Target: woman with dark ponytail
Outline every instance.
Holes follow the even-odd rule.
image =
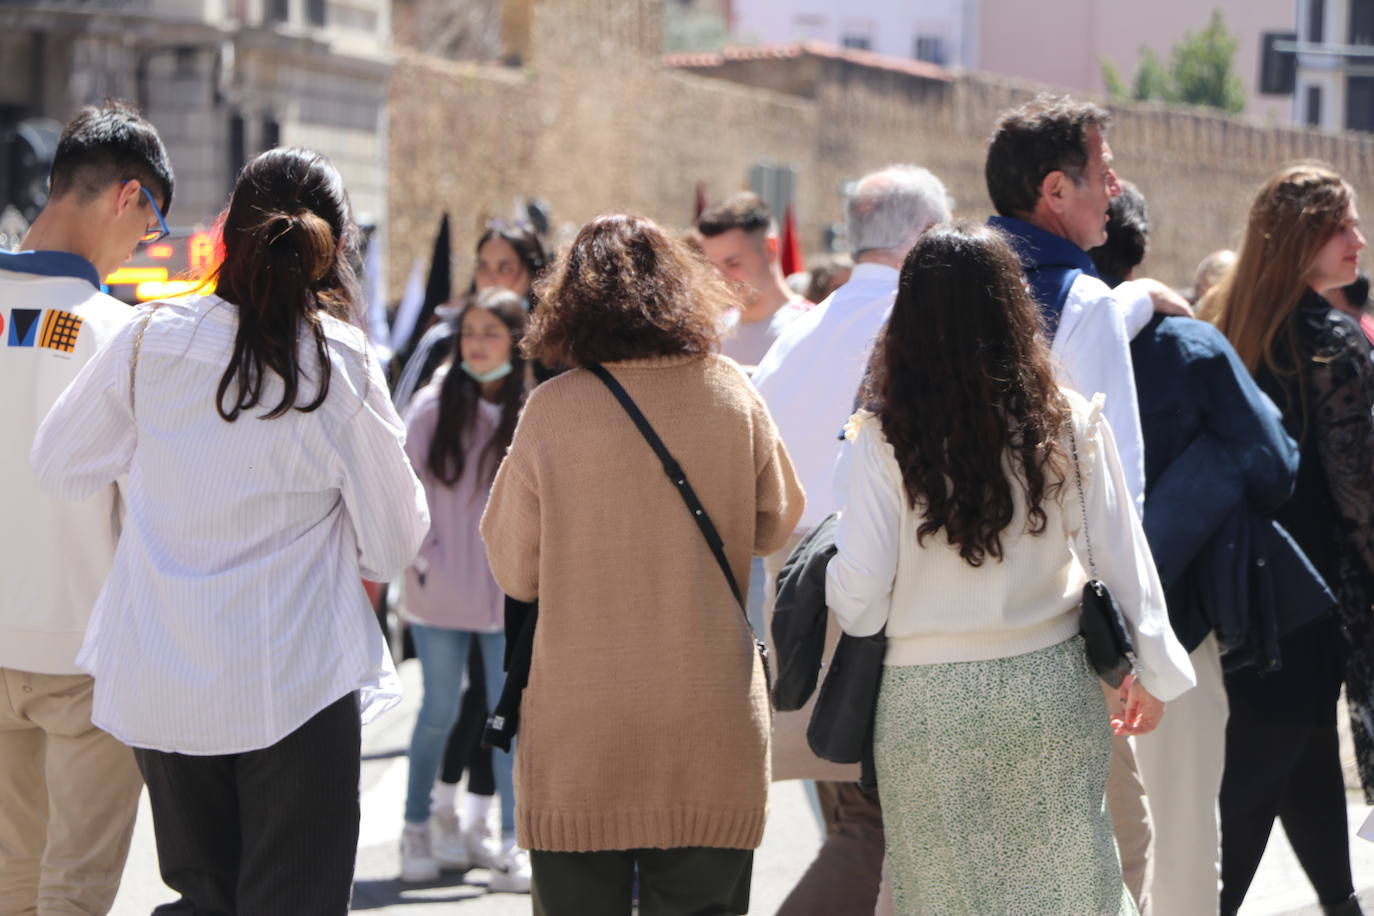
[[[518,348],[527,320],[526,304],[518,293],[493,287],[477,295],[460,314],[451,367],[418,392],[407,415],[407,450],[426,492],[434,524],[405,578],[405,610],[421,665],[424,692],[409,751],[410,768],[401,847],[401,879],[407,881],[435,881],[441,866],[460,870],[473,866],[491,868],[490,890],[524,892],[530,885],[526,853],[515,846],[513,752],[492,751],[493,774],[501,806],[503,843],[485,841],[483,824],[470,824],[462,842],[444,844],[444,815],[453,816],[452,803],[435,805],[436,836],[431,834],[431,791],[458,714],[466,667],[475,642],[487,698],[498,698],[503,687],[505,642],[502,594],[491,573],[478,528],[496,470],[510,444],[526,394],[525,361]]]
[[[340,176],[327,159],[305,150],[276,149],[257,156],[241,172],[223,221],[224,258],[209,294],[156,304],[135,318],[94,358],[57,402],[38,434],[32,459],[39,480],[68,498],[83,498],[127,474],[127,511],[113,569],[97,602],[78,663],[96,677],[93,722],[133,748],[149,790],[163,880],[182,896],[177,913],[342,914],[348,911],[359,819],[360,725],[399,702],[397,676],[359,581],[397,576],[414,556],[429,524],[423,493],[403,450],[404,431],[390,400],[380,366],[356,320],[359,299],[349,261],[357,234]]]

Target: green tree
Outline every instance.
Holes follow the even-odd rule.
[[[1104,83],[1109,97],[1115,100],[1125,99],[1127,95],[1120,73],[1111,61],[1104,57],[1100,59],[1100,65],[1102,69]]]
[[[1221,11],[1214,10],[1207,26],[1198,32],[1185,34],[1181,42],[1173,48],[1167,69],[1151,48],[1141,46],[1139,64],[1133,79],[1131,95],[1136,100],[1156,100],[1211,107],[1234,113],[1244,109],[1245,94],[1242,82],[1232,69],[1238,39],[1226,27]],[[1104,79],[1112,96],[1119,96],[1120,78],[1104,63]]]
[[[1140,53],[1140,62],[1134,78],[1132,96],[1138,100],[1149,100],[1176,101],[1172,74],[1162,64],[1151,48],[1142,46]]]
[[[1214,10],[1209,24],[1200,32],[1187,34],[1182,42],[1173,49],[1170,77],[1177,100],[1190,104],[1214,107],[1233,113],[1243,110],[1245,103],[1245,92],[1240,79],[1231,71],[1238,40],[1227,29],[1220,10]]]

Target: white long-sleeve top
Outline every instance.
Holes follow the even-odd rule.
[[[1086,273],[1076,278],[1068,293],[1051,347],[1057,381],[1089,399],[1096,393],[1106,394],[1104,413],[1113,430],[1127,490],[1138,515],[1144,511],[1144,455],[1143,434],[1138,409],[1129,340],[1149,321],[1148,294],[1142,298],[1136,289],[1118,296],[1099,279]]]
[[[842,510],[836,533],[837,552],[829,564],[826,579],[826,600],[846,632],[863,637],[887,626],[886,664],[896,666],[983,660],[1024,654],[1061,642],[1078,631],[1081,591],[1088,578],[1080,557],[1087,557],[1083,515],[1072,474],[1056,495],[1043,501],[1047,528],[1039,535],[1028,534],[1024,493],[1014,485],[1015,515],[1002,534],[1003,559],[988,558],[979,568],[968,565],[940,531],[919,545],[916,532],[924,517],[910,505],[893,450],[875,416],[861,412],[849,426],[855,449],[841,491]],[[1097,574],[1113,592],[1135,634],[1139,678],[1155,697],[1168,701],[1196,683],[1190,660],[1169,625],[1162,590],[1137,513],[1132,509],[1120,461],[1100,396],[1090,404],[1072,391],[1063,389],[1071,404]],[[1071,454],[1067,435],[1062,446]]]
[[[358,690],[365,722],[400,700],[399,682],[359,578],[383,580],[399,574],[412,559],[429,525],[424,493],[403,450],[404,434],[377,361],[360,330],[333,319],[324,320],[333,377],[321,408],[260,419],[280,399],[281,379],[268,370],[263,406],[226,423],[216,412],[216,390],[233,348],[238,309],[214,295],[162,303],[155,309],[142,340],[131,398],[130,373],[141,312],[92,359],[53,406],[35,440],[30,462],[41,486],[67,498],[82,499],[127,473],[127,516],[110,575],[97,600],[77,664],[96,678],[92,721],[131,746],[191,754],[229,754],[269,747],[345,694]],[[319,366],[310,334],[302,332],[301,356],[306,375],[298,403],[313,398]]]

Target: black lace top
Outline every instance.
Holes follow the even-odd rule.
[[[1292,535],[1338,596],[1339,608],[1283,639],[1283,669],[1263,677],[1250,669],[1226,676],[1233,718],[1334,726],[1336,702],[1342,680],[1347,682],[1362,772],[1368,787],[1374,779],[1374,739],[1361,722],[1374,707],[1374,622],[1367,596],[1374,595],[1374,387],[1374,368],[1369,345],[1356,324],[1309,290],[1291,317],[1286,331],[1297,344],[1297,360],[1287,355],[1278,372],[1262,368],[1255,374],[1258,384],[1283,411],[1285,428],[1301,445],[1301,458],[1294,494],[1274,516]],[[1280,339],[1279,354],[1289,352]]]

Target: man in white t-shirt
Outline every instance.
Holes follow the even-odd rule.
[[[36,430],[53,403],[100,347],[130,320],[134,310],[100,291],[101,278],[118,268],[141,241],[154,241],[166,233],[164,214],[172,199],[173,177],[166,151],[154,127],[129,106],[109,103],[81,111],[60,136],[50,175],[50,199],[15,253],[0,253],[0,406],[0,473],[0,576],[6,585],[0,591],[0,913],[108,913],[120,883],[142,784],[132,751],[90,723],[93,680],[74,665],[93,605],[113,562],[121,503],[115,486],[79,503],[41,495],[30,469],[29,454]]]
[[[853,412],[872,346],[892,309],[903,259],[923,231],[950,216],[951,201],[943,183],[926,169],[899,164],[862,177],[847,202],[848,239],[855,264],[850,279],[823,302],[786,325],[752,377],[773,416],[808,498],[805,511],[789,545],[766,561],[771,580],[801,536],[838,508],[832,477],[842,429]],[[876,794],[858,788],[859,768],[825,762],[811,753],[804,737],[812,703],[797,712],[775,714],[772,759],[774,779],[814,778],[826,829],[826,839],[814,862],[778,911],[779,916],[815,916],[874,911],[883,857],[882,815]],[[838,641],[839,628],[832,620],[828,627],[827,655]]]
[[[729,280],[742,288],[745,298],[740,308],[729,316],[722,335],[722,353],[750,370],[760,362],[787,323],[806,311],[812,304],[793,293],[786,283],[779,261],[779,240],[775,230],[771,211],[759,196],[750,192],[739,192],[704,211],[697,224],[705,257]]]

